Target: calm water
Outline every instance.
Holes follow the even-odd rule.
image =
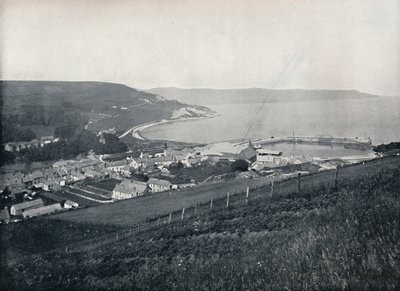
[[[209,107],[220,114],[217,118],[169,123],[148,128],[142,132],[145,137],[155,139],[161,139],[192,142],[213,142],[241,138],[266,138],[272,136],[291,136],[294,130],[296,135],[317,135],[350,136],[371,137],[373,144],[386,143],[392,141],[400,141],[400,98],[386,97],[378,98],[343,100],[267,103],[262,106],[258,104],[228,104]]]

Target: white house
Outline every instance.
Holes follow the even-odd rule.
[[[159,192],[171,189],[172,188],[172,184],[169,181],[160,179],[152,178],[151,177],[147,183],[150,188],[152,192]]]
[[[114,187],[112,194],[112,198],[116,200],[119,200],[133,198],[142,195],[146,191],[147,187],[146,183],[141,182],[132,180],[124,180],[119,184]]]
[[[20,215],[25,211],[29,209],[31,209],[43,206],[44,205],[42,199],[35,199],[37,200],[33,200],[17,204],[12,205],[10,209],[11,216],[12,215]]]
[[[79,206],[80,205],[76,202],[70,200],[66,200],[64,203],[64,205],[63,205],[65,209],[67,209],[78,208]]]
[[[22,214],[24,218],[27,218],[39,216],[47,214],[53,213],[62,209],[60,203],[55,203],[57,204],[53,204],[36,208],[29,209],[24,211],[23,212]]]

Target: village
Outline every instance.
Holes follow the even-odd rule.
[[[178,148],[174,147],[168,147],[168,143],[164,143],[163,149],[134,152],[128,152],[121,155],[97,155],[92,152],[88,156],[74,160],[62,160],[54,162],[51,167],[37,169],[31,172],[18,172],[2,174],[0,178],[1,200],[0,221],[4,223],[21,221],[22,220],[83,207],[89,207],[125,199],[130,199],[145,195],[152,195],[159,192],[168,191],[176,191],[206,183],[219,183],[233,179],[256,179],[266,176],[280,178],[295,176],[299,173],[306,174],[335,168],[344,164],[355,162],[338,158],[322,159],[318,157],[311,157],[286,155],[281,151],[265,149],[259,141],[246,140],[221,142],[204,145]],[[46,143],[57,141],[52,137],[44,137],[38,144],[30,145],[39,147]],[[18,151],[24,145],[16,144],[4,146],[10,151]],[[101,132],[98,137],[103,138]]]

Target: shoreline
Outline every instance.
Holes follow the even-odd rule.
[[[217,113],[213,114],[209,114],[202,116],[192,117],[188,117],[172,119],[166,119],[158,120],[150,122],[137,125],[131,128],[118,137],[122,138],[131,133],[134,138],[145,141],[146,140],[152,140],[150,139],[140,134],[140,132],[147,128],[158,125],[163,124],[175,122],[181,122],[195,120],[213,118],[219,116],[219,115],[220,114]],[[153,139],[153,140],[157,140],[158,139]]]

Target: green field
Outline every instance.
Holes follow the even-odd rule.
[[[286,197],[280,196],[267,199],[268,191],[264,190],[263,198],[249,200],[249,204],[227,209],[220,208],[183,221],[159,227],[104,246],[96,251],[67,254],[63,253],[39,255],[29,260],[4,268],[0,276],[2,290],[24,290],[28,289],[43,290],[136,290],[398,290],[400,286],[400,168],[397,159],[385,160],[381,167],[377,163],[349,168],[343,171],[338,188],[334,188],[323,183],[313,186],[305,184],[300,193],[287,190]],[[48,220],[49,224],[59,228],[59,233],[68,225],[67,221]],[[32,238],[25,226],[23,236],[27,236],[27,242]],[[85,230],[71,231],[71,235],[81,235]],[[112,226],[98,225],[100,231]],[[46,220],[37,220],[45,227]],[[325,175],[317,176],[322,181]]]
[[[224,197],[228,191],[232,195],[236,193],[243,193],[248,186],[252,188],[257,187],[269,186],[271,182],[271,178],[261,178],[259,179],[249,179],[229,181],[224,183],[202,185],[188,189],[176,191],[165,192],[116,202],[109,204],[77,210],[65,213],[49,216],[48,219],[59,219],[74,222],[86,221],[92,223],[115,224],[125,226],[135,225],[149,218],[168,213],[195,205],[197,203],[210,201],[212,196],[214,200],[220,197]],[[361,175],[378,173],[380,169],[379,164],[382,163],[387,168],[395,168],[399,167],[400,161],[400,157],[391,157],[386,159],[372,161],[364,165],[362,164],[341,169],[339,173],[339,180],[348,177],[357,177]],[[314,186],[319,184],[332,185],[334,178],[334,171],[329,171],[308,176],[302,177],[302,187],[307,187]],[[293,179],[285,183],[275,185],[276,191],[283,195],[292,192],[296,190],[296,180]]]
[[[112,191],[116,185],[120,183],[121,181],[116,179],[110,178],[112,179],[108,179],[100,181],[96,183],[92,184],[91,185],[97,188],[103,189],[108,191]]]

